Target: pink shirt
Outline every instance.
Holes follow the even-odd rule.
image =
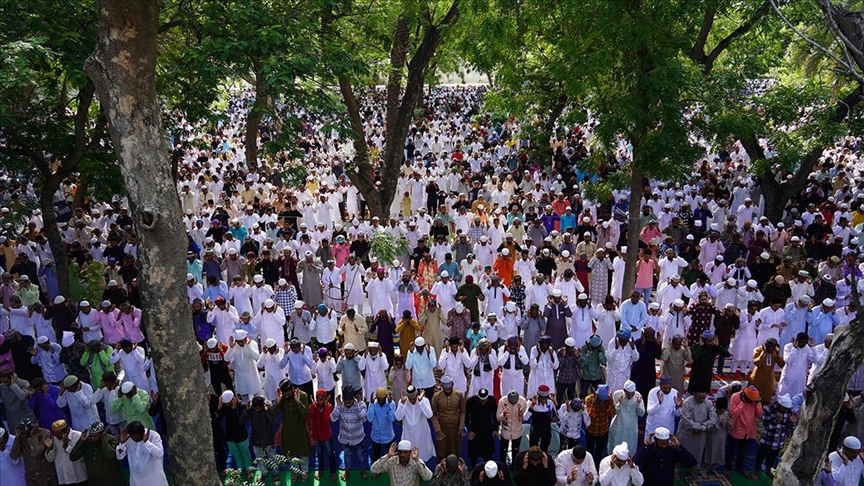
[[[653,277],[656,267],[656,263],[650,259],[646,262],[645,260],[640,260],[637,264],[637,274],[635,287],[640,288],[653,288]]]
[[[733,420],[733,424],[729,434],[736,439],[757,439],[757,434],[756,419],[762,417],[763,413],[761,402],[751,403],[744,402],[740,396],[745,392],[741,391],[732,395],[729,407],[730,416]]]

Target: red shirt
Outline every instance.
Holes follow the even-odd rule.
[[[311,440],[318,441],[324,441],[332,439],[331,414],[333,407],[329,402],[325,402],[322,408],[315,402],[310,406],[309,413],[306,420],[308,425]]]

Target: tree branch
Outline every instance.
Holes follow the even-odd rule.
[[[774,0],[769,0],[771,6],[785,24],[803,40],[815,47],[826,55],[846,71],[846,73],[853,78],[860,84],[864,84],[864,78],[853,66],[842,60],[828,49],[806,35],[788,20],[784,14],[780,10]]]
[[[760,20],[770,11],[771,5],[771,0],[765,0],[761,6],[742,24],[731,33],[719,42],[711,52],[706,56],[704,66],[707,73],[713,69],[713,65],[716,60],[735,40],[749,32],[756,24]]]
[[[87,136],[86,132],[89,120],[89,111],[94,97],[95,87],[91,80],[86,83],[79,92],[78,101],[78,107],[74,117],[74,148],[67,158],[61,162],[61,166],[58,170],[58,174],[68,175],[74,171],[86,153],[88,144]]]
[[[705,46],[709,35],[713,27],[717,6],[716,2],[708,6],[705,12],[699,34],[690,52],[690,59],[700,65],[704,63],[706,55],[705,52]]]

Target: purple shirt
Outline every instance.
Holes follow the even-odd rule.
[[[28,401],[28,405],[35,413],[41,427],[51,430],[52,422],[66,418],[61,408],[57,406],[56,402],[59,395],[59,387],[48,384],[48,393],[43,393],[40,389],[31,395]]]

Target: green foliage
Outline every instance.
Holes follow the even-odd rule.
[[[383,262],[392,262],[397,256],[406,254],[407,244],[404,239],[398,241],[390,234],[386,232],[380,231],[374,233],[370,239],[370,257],[374,257]]]

